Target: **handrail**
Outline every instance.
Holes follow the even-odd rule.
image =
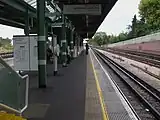
[[[29,77],[30,76],[26,75],[23,76],[19,74],[10,66],[0,57],[0,62],[2,66],[3,64],[4,68],[8,69],[8,72],[6,73],[10,73],[16,77],[14,78],[17,78],[18,87],[17,85],[16,88],[13,90],[17,91],[15,95],[17,94],[17,98],[15,98],[19,101],[15,104],[17,104],[18,108],[12,108],[12,107],[2,103],[0,103],[0,106],[7,110],[20,114],[28,107],[28,97],[29,81]],[[21,92],[25,92],[24,94],[26,95],[23,97],[21,97],[21,93]],[[21,102],[21,98],[22,98],[23,102],[23,106],[20,105],[22,101]],[[24,79],[25,81],[25,82],[23,81]],[[24,88],[23,90],[21,89]],[[13,82],[12,80],[11,82]],[[10,102],[9,104],[11,104]],[[2,82],[3,84],[3,81]],[[26,87],[23,87],[24,86]]]

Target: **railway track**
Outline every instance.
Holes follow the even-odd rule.
[[[108,49],[106,50],[105,48],[105,52],[106,51],[116,54],[126,57],[130,59],[132,59],[146,64],[156,67],[160,68],[160,56],[156,54],[147,53],[143,52],[133,51],[128,50],[116,49]]]
[[[156,54],[152,52],[151,54],[151,52],[147,52],[134,50],[118,49],[119,48],[108,48],[108,50],[112,50],[116,51],[114,50],[118,51],[117,50],[122,52],[129,53],[134,55],[145,56],[145,57],[157,60],[160,60],[160,55]]]
[[[123,67],[119,65],[112,60],[108,58],[108,57],[101,53],[96,50],[94,50],[94,51],[99,58],[111,69],[114,73],[115,74],[120,78],[121,82],[123,82],[136,97],[143,105],[154,117],[158,120],[160,119],[160,92],[153,87],[148,84],[130,72]]]

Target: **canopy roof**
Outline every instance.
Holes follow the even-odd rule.
[[[70,5],[81,4],[100,4],[101,6],[101,15],[67,15],[67,17],[71,20],[73,25],[74,25],[77,32],[82,38],[92,37],[95,33],[100,25],[103,21],[106,16],[110,11],[117,1],[118,0],[57,0],[56,3],[57,4],[53,3],[54,7],[56,7],[57,10],[61,12],[62,9],[64,4]],[[20,28],[24,28],[25,26],[25,18],[27,11],[29,14],[29,16],[34,18],[34,20],[33,22],[36,27],[36,12],[37,4],[36,0],[0,0],[0,24],[2,24],[16,27]],[[48,5],[46,0],[46,10],[49,13],[54,13],[55,11],[51,5],[49,3]],[[51,20],[55,19],[55,16],[53,16],[48,18],[52,19]]]

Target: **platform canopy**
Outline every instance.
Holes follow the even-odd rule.
[[[52,16],[46,16],[52,21],[54,21],[59,18],[53,14],[57,11],[65,14],[67,18],[71,21],[77,32],[82,38],[92,37],[95,33],[98,28],[103,21],[106,16],[110,11],[117,1],[118,0],[59,0],[55,1],[51,0],[46,0],[46,13],[50,13],[49,14],[53,13]],[[28,14],[31,19],[29,19],[30,21],[30,25],[35,29],[37,25],[36,14],[37,3],[36,0],[0,0],[0,24],[2,24],[20,28],[24,28],[25,26],[26,14]]]

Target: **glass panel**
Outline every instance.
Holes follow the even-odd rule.
[[[37,0],[22,0],[24,1],[30,5],[34,8],[36,9],[37,7]],[[47,5],[47,1],[45,2],[46,6],[46,10],[47,8],[46,12],[53,13],[57,12],[53,9],[55,8],[52,8],[48,3]],[[60,12],[61,12],[61,10],[58,6],[58,5],[53,2],[52,1],[53,6]],[[53,22],[56,18],[56,16],[51,16],[49,17]]]
[[[30,5],[35,8],[37,8],[37,1],[35,0],[23,0]]]
[[[28,88],[26,88],[26,83],[28,83],[29,82],[21,78],[17,72],[12,69],[7,63],[0,58],[0,103],[16,110],[20,112],[25,106],[26,108],[26,89],[28,92]]]

